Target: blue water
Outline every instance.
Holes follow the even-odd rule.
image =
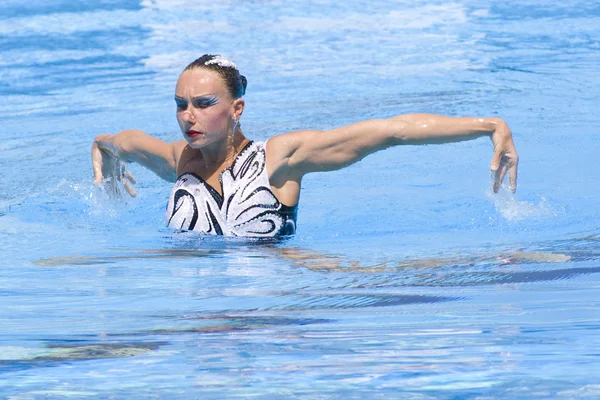
[[[147,0],[131,1],[2,0],[0,22],[0,398],[144,398],[599,398],[600,306],[599,150],[600,54],[600,4],[579,0],[558,4],[535,0],[504,2],[465,0],[445,3],[434,1],[219,1]],[[235,60],[249,82],[242,128],[255,141],[296,129],[327,129],[360,120],[413,112],[502,117],[510,123],[521,158],[518,193],[491,194],[488,170],[492,154],[488,139],[442,146],[400,147],[378,153],[343,171],[310,175],[303,182],[297,236],[282,243],[261,243],[177,233],[165,228],[164,209],[171,186],[136,165],[130,168],[138,180],[138,198],[113,201],[92,185],[90,146],[95,135],[134,127],[166,140],[179,140],[172,97],[177,76],[185,65],[203,53],[222,53]]]

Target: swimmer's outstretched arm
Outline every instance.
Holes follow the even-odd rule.
[[[123,181],[125,188],[132,196],[136,194],[127,181],[131,176],[121,171],[121,161],[128,163],[135,162],[149,169],[165,180],[175,183],[177,162],[181,153],[187,142],[183,141],[168,143],[150,136],[139,130],[126,130],[114,135],[104,134],[96,137],[92,146],[92,159],[94,174],[94,184],[98,184],[108,178],[112,179],[113,184],[117,181]]]
[[[512,190],[516,191],[518,157],[509,127],[501,118],[462,118],[448,117],[430,114],[408,114],[386,119],[364,121],[327,131],[298,131],[276,136],[269,141],[269,145],[274,151],[269,152],[279,158],[274,163],[280,172],[286,173],[291,179],[299,180],[305,173],[335,170],[348,166],[377,151],[398,145],[417,145],[450,143],[475,139],[482,136],[490,137],[495,148],[490,168],[495,174],[494,190],[496,193],[507,172],[509,173],[510,186]]]

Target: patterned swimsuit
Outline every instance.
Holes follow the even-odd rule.
[[[178,177],[169,199],[166,212],[168,226],[176,229],[196,231],[208,234],[233,236],[268,237],[294,234],[296,229],[297,206],[289,207],[280,203],[271,190],[266,167],[266,142],[250,142],[238,155],[231,166],[223,171],[219,177],[222,195],[195,173],[184,173]]]

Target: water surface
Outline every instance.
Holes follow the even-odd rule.
[[[598,398],[600,232],[598,228],[599,176],[595,167],[598,150],[600,5],[576,0],[559,5],[530,0],[514,2],[352,1],[343,4],[324,1],[287,2],[127,1],[107,0],[84,2],[7,0],[0,15],[0,211],[0,393],[7,398],[288,398]],[[242,128],[255,141],[296,129],[328,129],[360,120],[413,112],[502,117],[510,123],[521,158],[518,195],[490,193],[488,171],[492,151],[488,139],[450,145],[391,148],[344,170],[307,176],[303,182],[297,236],[277,243],[209,238],[165,229],[164,209],[171,186],[136,165],[130,168],[138,180],[138,198],[113,201],[91,185],[90,145],[97,134],[136,127],[165,140],[179,140],[172,97],[178,73],[192,60],[205,53],[222,53],[234,59],[249,82]]]

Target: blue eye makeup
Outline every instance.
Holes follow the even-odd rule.
[[[195,108],[201,108],[199,109],[207,108],[218,103],[218,100],[217,96],[211,95],[209,96],[203,96],[192,98],[192,103]],[[178,109],[181,110],[186,110],[188,106],[188,102],[183,98],[175,97],[175,101]]]
[[[187,100],[183,99],[180,97],[175,96],[175,104],[177,104],[177,109],[181,110],[185,110],[187,108],[188,104]]]
[[[199,108],[206,108],[211,106],[217,103],[218,101],[216,96],[203,96],[205,97],[193,98],[193,103],[194,107]]]

